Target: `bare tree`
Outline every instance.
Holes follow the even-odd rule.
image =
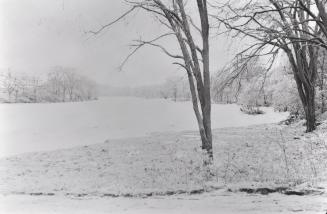
[[[79,81],[79,79],[75,72],[71,71],[66,71],[65,73],[64,71],[65,80],[64,78],[64,83],[68,91],[69,99],[69,100],[73,101],[75,99],[74,95]]]
[[[64,102],[66,98],[66,90],[67,90],[66,86],[64,82],[64,76],[63,72],[56,67],[53,71],[49,73],[47,79],[46,83],[46,87],[49,92],[50,99],[52,99],[52,101],[59,101],[59,100]]]
[[[133,51],[126,57],[121,66],[125,64],[131,56],[137,52],[141,48],[145,46],[150,46],[158,48],[169,56],[177,60],[175,64],[184,68],[187,72],[194,112],[196,117],[202,142],[202,147],[207,153],[211,159],[213,158],[212,145],[211,114],[210,76],[209,65],[209,25],[207,5],[207,0],[196,0],[199,20],[201,25],[197,26],[185,9],[185,2],[181,0],[164,1],[158,0],[144,0],[142,1],[125,1],[132,6],[129,10],[116,19],[96,31],[91,31],[88,33],[98,34],[104,29],[119,21],[135,10],[139,9],[152,15],[163,25],[167,27],[168,32],[149,41],[137,40],[135,42]],[[163,46],[158,43],[158,40],[169,36],[174,36],[181,52],[180,55],[171,53]],[[196,38],[199,35],[201,41],[197,43]]]
[[[14,100],[17,101],[19,91],[20,87],[19,81],[17,77],[16,77],[10,72],[8,72],[1,75],[1,82],[2,90],[6,92],[7,94],[8,102],[12,102],[12,97],[14,94]]]
[[[40,78],[36,77],[32,77],[30,80],[30,86],[32,90],[33,101],[36,102],[38,102],[39,98],[38,95],[41,84],[41,82]]]
[[[224,24],[228,32],[235,32],[234,36],[246,37],[253,42],[250,46],[240,53],[236,58],[242,58],[241,63],[246,64],[252,57],[269,57],[271,63],[268,67],[270,68],[279,50],[281,50],[285,53],[292,68],[293,75],[302,104],[305,113],[307,130],[309,132],[314,130],[316,126],[315,107],[315,85],[317,77],[317,55],[319,47],[327,47],[321,37],[321,29],[319,25],[311,19],[309,14],[305,12],[300,5],[301,3],[307,6],[312,5],[312,0],[306,0],[301,1],[295,0],[288,1],[284,0],[255,1],[252,0],[241,3],[232,4],[229,2],[222,6],[217,7],[219,10],[219,15],[215,16],[219,22]],[[242,66],[237,66],[238,70],[237,74],[242,71]]]
[[[181,95],[182,90],[182,86],[183,82],[181,77],[172,77],[167,79],[162,87],[163,88],[162,91],[165,90],[168,95],[168,97],[172,98],[175,102],[179,99],[179,95]]]

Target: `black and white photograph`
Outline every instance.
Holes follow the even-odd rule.
[[[270,214],[274,213],[327,214],[327,0],[0,0],[0,214],[244,214]]]

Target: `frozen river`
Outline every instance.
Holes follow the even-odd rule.
[[[118,97],[112,98],[104,97],[95,101],[74,103],[30,104],[0,104],[0,157],[4,156],[34,151],[51,150],[91,144],[101,143],[108,139],[142,136],[155,132],[180,131],[187,130],[197,130],[197,125],[192,106],[190,102],[173,102],[168,100],[158,99],[149,99]],[[239,110],[239,106],[230,104],[230,105],[213,104],[212,109],[212,127],[215,128],[245,126],[257,124],[274,123],[286,118],[288,113],[279,113],[275,112],[270,108],[264,108],[265,114],[253,116],[244,114]]]

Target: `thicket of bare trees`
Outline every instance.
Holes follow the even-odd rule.
[[[96,86],[95,82],[84,76],[78,74],[74,69],[70,69],[61,67],[56,67],[52,72],[48,74],[47,80],[44,86],[47,88],[49,99],[52,99],[57,102],[76,101],[81,101],[95,99],[97,95],[96,94]]]
[[[250,110],[257,107],[262,106],[270,106],[272,103],[272,90],[267,86],[270,86],[268,75],[260,64],[254,61],[251,63],[247,63],[243,71],[239,73],[237,77],[230,78],[230,73],[223,69],[217,72],[212,78],[212,87],[213,101],[217,103],[237,103],[242,105]]]
[[[253,43],[243,51],[237,55],[233,77],[241,73],[245,65],[254,57],[265,57],[271,64],[274,62],[279,51],[282,51],[287,56],[302,104],[306,120],[307,130],[309,132],[315,129],[316,125],[315,105],[316,83],[318,72],[317,62],[318,58],[318,53],[320,49],[326,49],[327,22],[326,1],[320,0],[271,0],[257,1],[250,0],[248,1],[228,1],[226,4],[217,6],[218,15],[215,16],[217,20],[225,26],[227,32],[231,33],[236,37],[246,38]]]
[[[4,73],[0,75],[0,79],[1,101],[4,102],[15,103],[20,102],[27,103],[50,102],[57,102],[80,101],[95,99],[97,96],[97,91],[95,82],[81,75],[77,74],[74,70],[61,67],[56,67],[53,71],[49,73],[46,79],[42,79],[38,77],[25,75],[15,75],[10,72]]]

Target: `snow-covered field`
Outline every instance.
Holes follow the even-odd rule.
[[[101,143],[108,139],[131,137],[147,135],[153,132],[160,132],[190,130],[197,130],[194,113],[190,102],[176,102],[160,99],[152,99],[148,100],[139,98],[112,98],[104,97],[96,101],[74,103],[30,104],[0,104],[0,157],[27,152],[49,150]],[[214,104],[212,108],[212,127],[215,128],[245,126],[257,124],[272,123],[278,122],[286,117],[288,113],[276,113],[270,108],[264,108],[266,114],[254,116],[247,115],[242,113],[237,105],[222,105]]]

